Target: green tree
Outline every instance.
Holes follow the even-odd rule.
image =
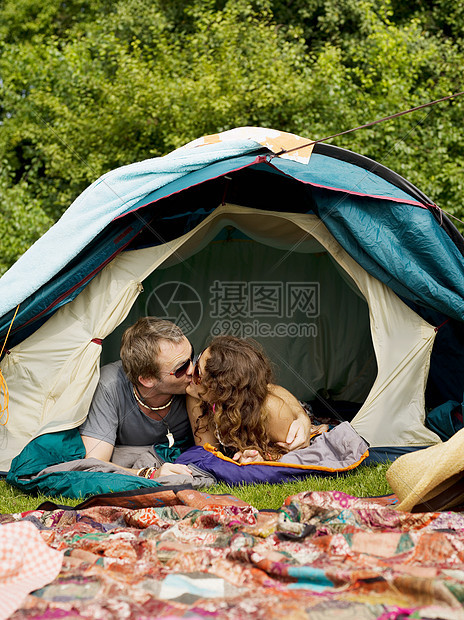
[[[318,139],[461,90],[460,68],[463,64],[462,11],[458,2],[439,0],[428,3],[418,0],[406,6],[396,0],[132,0],[74,0],[48,3],[43,0],[3,0],[0,4],[0,143],[2,212],[7,220],[10,208],[20,217],[29,213],[28,230],[10,226],[2,237],[4,261],[0,268],[4,270],[51,222],[55,221],[84,188],[108,170],[137,160],[160,156],[199,136],[245,125],[273,127]],[[367,155],[404,175],[446,210],[461,218],[464,145],[460,129],[464,100],[459,99],[335,139],[331,142]]]
[[[6,181],[4,177],[0,175],[0,237],[1,241],[0,266],[0,273],[5,272],[17,258],[25,252],[31,244],[53,224],[53,220],[46,216],[40,205],[40,201],[36,199],[30,199],[30,189],[27,182],[23,181],[12,186]]]

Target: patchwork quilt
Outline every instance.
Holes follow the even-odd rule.
[[[438,618],[453,620],[464,618],[464,515],[457,512],[411,514],[394,510],[395,497],[362,499],[339,492],[305,492],[289,497],[278,511],[260,511],[233,496],[213,495],[191,489],[175,490],[152,489],[152,506],[98,505],[98,498],[71,509],[50,506],[26,513],[0,515],[0,546],[5,525],[33,524],[48,548],[62,554],[62,565],[56,577],[18,601],[11,620],[57,618],[141,619],[160,618],[280,619],[285,618],[387,620]],[[11,568],[4,565],[0,583]],[[16,583],[27,577],[18,572]],[[40,553],[33,559],[40,564]]]

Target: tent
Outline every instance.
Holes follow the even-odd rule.
[[[12,460],[34,437],[77,427],[85,418],[99,375],[100,364],[117,359],[121,331],[140,315],[151,314],[177,321],[198,351],[215,334],[224,331],[260,340],[276,365],[277,380],[300,398],[346,419],[371,446],[420,447],[441,441],[438,435],[424,425],[426,411],[451,399],[461,402],[464,385],[463,340],[464,302],[464,241],[454,226],[432,201],[398,174],[356,153],[274,130],[259,128],[241,128],[195,141],[165,156],[136,163],[108,172],[84,191],[50,230],[32,246],[0,280],[0,342],[5,343],[0,367],[9,391],[9,418],[0,425],[1,469],[7,470]]]

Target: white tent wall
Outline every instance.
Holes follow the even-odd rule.
[[[1,368],[10,392],[9,421],[0,429],[1,460],[0,469],[8,469],[12,460],[31,439],[46,432],[55,432],[78,426],[85,418],[99,375],[100,346],[92,340],[106,338],[124,320],[142,289],[142,281],[170,257],[175,257],[174,263],[201,250],[227,225],[236,227],[251,238],[279,248],[297,248],[301,252],[324,248],[351,277],[368,303],[372,338],[377,360],[378,374],[364,404],[353,421],[353,426],[372,445],[434,444],[440,439],[424,427],[424,390],[430,354],[435,335],[435,330],[412,311],[388,288],[370,276],[350,258],[316,216],[263,211],[227,204],[219,207],[197,227],[184,236],[164,245],[120,254],[96,276],[74,301],[61,308],[38,330],[2,359]]]
[[[147,249],[122,253],[106,266],[72,302],[62,307],[43,325],[23,342],[11,349],[1,362],[1,370],[9,390],[9,415],[7,425],[0,427],[0,470],[8,470],[12,460],[31,439],[45,433],[61,431],[79,426],[86,417],[99,377],[101,345],[92,341],[107,337],[124,320],[137,297],[143,289],[142,280],[186,240],[181,238],[172,243]]]
[[[122,325],[103,343],[102,364],[119,359],[119,344],[123,330],[141,316],[150,315],[168,318],[181,326],[198,352],[206,346],[215,334],[229,333],[258,340],[275,363],[276,380],[304,401],[313,401],[318,398],[350,402],[348,417],[353,415],[366,398],[376,377],[377,370],[370,332],[368,306],[353,282],[350,287],[340,275],[341,268],[312,236],[293,247],[274,235],[283,226],[273,217],[274,229],[269,235],[266,245],[255,240],[255,232],[242,217],[239,231],[231,226],[224,229],[200,251],[188,257],[180,250],[144,280],[144,291],[139,297]],[[249,235],[243,234],[244,227]]]
[[[324,246],[353,279],[368,302],[372,337],[378,368],[377,378],[365,402],[351,423],[355,430],[373,446],[411,446],[435,444],[441,441],[439,437],[424,426],[425,414],[425,388],[436,330],[407,306],[385,285],[371,276],[354,261],[337,242],[321,222],[316,228],[307,228]],[[302,217],[297,215],[296,222]],[[305,223],[301,222],[300,226],[305,227]]]

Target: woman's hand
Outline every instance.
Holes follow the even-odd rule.
[[[244,449],[246,450],[236,452],[233,457],[233,460],[239,463],[246,463],[261,462],[265,460],[258,450],[254,449]]]

